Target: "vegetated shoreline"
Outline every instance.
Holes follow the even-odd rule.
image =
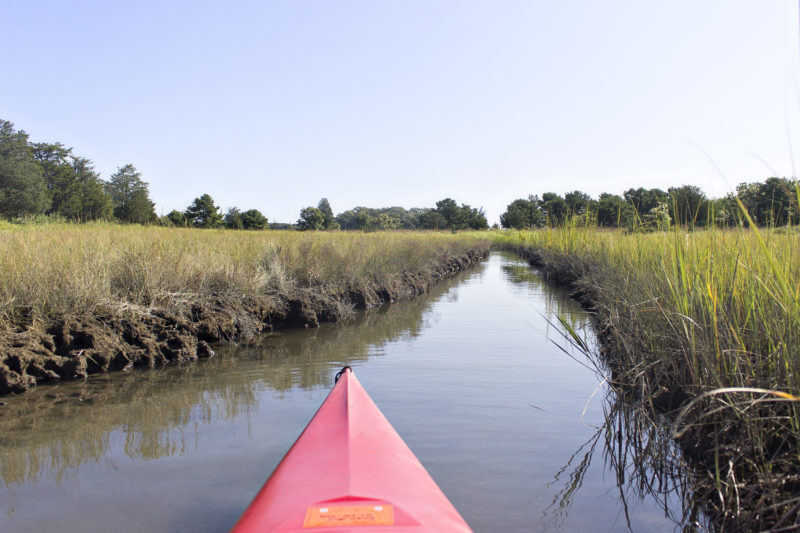
[[[716,303],[711,255],[720,261],[727,252],[726,236],[712,232],[708,238],[719,249],[704,251],[705,259],[695,264],[690,257],[690,235],[680,231],[658,237],[628,235],[592,229],[564,228],[540,231],[541,235],[527,240],[519,235],[494,237],[495,245],[515,252],[541,271],[546,281],[567,288],[579,303],[593,314],[603,362],[611,372],[610,381],[617,392],[651,414],[653,420],[663,415],[676,424],[675,438],[692,473],[693,491],[711,520],[721,530],[793,530],[800,525],[800,460],[797,421],[798,398],[786,392],[796,391],[796,358],[787,358],[785,370],[766,361],[776,356],[768,352],[761,361],[750,331],[741,331],[740,346],[717,346],[718,353],[707,358],[719,368],[703,369],[706,362],[693,359],[692,349],[704,346],[692,330],[717,327],[717,319],[687,312],[692,306],[687,304],[684,316],[668,308],[672,294],[654,294],[653,288],[660,285],[652,279],[671,276],[669,272],[636,272],[636,267],[652,266],[644,257],[648,255],[646,239],[660,239],[657,254],[662,254],[662,265],[674,260],[677,277],[701,285],[693,290],[688,282],[681,290],[711,292],[710,299]],[[772,268],[781,268],[784,251],[793,249],[790,241],[771,249],[763,236],[738,229],[736,264],[744,264],[756,279],[767,278],[744,249],[750,246],[772,258]],[[735,272],[724,289],[730,295],[724,305],[714,306],[714,313],[736,314],[734,299],[744,292]],[[736,352],[743,369],[750,365],[755,370],[731,372],[726,352]],[[796,352],[796,337],[784,337],[773,344]],[[614,249],[614,239],[635,239],[631,249]],[[787,312],[787,306],[771,302],[778,311],[758,308],[760,313]],[[627,264],[619,259],[633,250],[640,255]],[[762,367],[777,367],[777,375],[769,377]],[[704,379],[690,382],[688,374],[701,373]],[[687,330],[687,339],[682,339],[675,325]],[[705,286],[697,282],[707,275],[710,279]],[[718,344],[725,337],[716,333],[713,337]],[[758,287],[767,294],[772,294],[768,286]],[[760,250],[754,245],[757,239],[764,245]],[[695,277],[695,268],[706,271]],[[647,288],[641,281],[649,277]]]
[[[69,300],[56,305],[40,296],[54,276],[52,265],[44,266],[26,284],[42,285],[28,294],[11,295],[16,285],[13,278],[0,285],[6,301],[19,301],[5,318],[5,331],[0,337],[0,394],[22,393],[36,384],[147,365],[189,361],[215,355],[210,343],[246,340],[272,328],[318,326],[320,322],[333,322],[349,317],[355,308],[365,308],[426,292],[432,284],[487,257],[489,241],[471,236],[409,233],[374,236],[363,234],[307,234],[267,232],[236,236],[200,230],[180,230],[165,228],[128,228],[113,226],[96,228],[55,228],[55,233],[77,240],[79,250],[91,249],[93,239],[107,243],[119,256],[83,275],[87,284],[94,276],[106,278],[97,285],[101,296],[70,311]],[[186,249],[180,239],[200,239],[198,249],[230,245],[239,259],[212,261],[218,271],[185,263]],[[170,276],[179,277],[184,285],[197,284],[192,290],[175,291],[158,283],[172,283]],[[152,246],[165,248],[158,257],[166,258],[162,264],[153,264]],[[69,276],[69,264],[56,266],[57,276]],[[32,245],[33,253],[49,251],[38,243]],[[28,245],[38,237],[22,235]],[[21,269],[18,276],[30,275]]]

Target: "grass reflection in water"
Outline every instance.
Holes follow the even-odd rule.
[[[513,283],[528,286],[544,296],[546,313],[548,323],[552,326],[551,340],[568,356],[597,374],[599,383],[597,392],[601,393],[604,417],[602,423],[553,475],[546,488],[549,501],[538,522],[544,530],[562,531],[586,476],[594,461],[602,457],[604,470],[614,476],[620,504],[619,525],[633,531],[630,509],[643,501],[657,502],[666,516],[679,527],[688,530],[711,530],[713,526],[702,513],[701,505],[693,493],[691,473],[674,441],[672,424],[623,399],[607,383],[608,370],[598,356],[600,346],[592,330],[591,315],[583,311],[578,312],[567,291],[558,287],[546,286],[541,276],[525,262],[504,264],[503,275]]]
[[[702,508],[692,490],[691,474],[673,440],[671,428],[665,421],[653,420],[650,414],[626,403],[611,390],[607,390],[604,399],[605,422],[574,452],[566,463],[557,471],[547,486],[555,492],[550,503],[544,511],[540,522],[549,530],[562,530],[562,524],[569,514],[573,503],[573,497],[581,488],[584,476],[597,455],[597,447],[601,446],[604,469],[615,477],[621,509],[620,524],[633,532],[630,509],[643,501],[658,502],[666,517],[684,530],[713,530],[713,526],[702,513]]]
[[[295,388],[308,390],[332,385],[332,373],[342,365],[364,361],[388,342],[416,337],[437,316],[426,312],[434,302],[472,273],[465,272],[436,285],[428,294],[356,314],[353,319],[341,324],[325,324],[315,329],[283,330],[264,336],[248,346],[216,345],[217,356],[209,360],[101,375],[92,375],[84,380],[45,385],[19,396],[6,397],[0,409],[0,478],[7,487],[50,477],[61,484],[66,473],[87,463],[103,461],[112,445],[112,437],[122,439],[123,452],[132,459],[152,459],[183,454],[195,444],[200,426],[222,420],[230,420],[257,411],[257,403],[264,390],[279,394]]]

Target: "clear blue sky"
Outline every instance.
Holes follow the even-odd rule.
[[[0,56],[0,115],[39,141],[60,141],[93,160],[104,179],[125,163],[133,163],[148,183],[159,214],[188,206],[195,197],[208,192],[221,207],[258,208],[272,221],[295,222],[301,208],[327,197],[336,213],[358,206],[426,207],[445,197],[484,208],[492,224],[514,199],[549,191],[621,192],[628,188],[698,184],[709,196],[721,196],[741,181],[762,180],[771,175],[791,177],[800,163],[800,105],[797,1],[784,0],[518,0],[386,0],[121,2],[4,0],[0,5],[4,42]]]

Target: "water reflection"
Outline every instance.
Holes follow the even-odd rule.
[[[578,353],[573,353],[573,350],[565,350],[566,354],[572,358],[577,360],[586,358],[586,352],[597,353],[599,346],[593,327],[591,314],[579,307],[567,289],[547,285],[538,271],[529,265],[526,261],[516,258],[509,258],[502,266],[502,271],[505,279],[511,283],[522,287],[525,294],[532,294],[536,296],[537,304],[537,311],[543,315],[557,337],[556,345],[563,349],[564,345],[573,346],[577,340],[565,330],[563,323],[569,324],[579,339]],[[590,367],[595,365],[597,361],[592,361]],[[544,309],[539,309],[543,304]]]
[[[712,528],[702,515],[700,506],[692,495],[690,473],[672,437],[671,425],[664,420],[654,420],[648,412],[630,405],[609,391],[606,401],[606,422],[603,428],[605,466],[616,476],[620,499],[624,506],[626,522],[630,525],[630,506],[647,499],[657,501],[667,517],[687,530],[708,529]]]
[[[199,425],[232,419],[256,411],[261,391],[283,392],[296,388],[331,387],[333,373],[345,364],[355,364],[379,353],[382,344],[413,339],[436,321],[438,315],[427,312],[436,300],[444,296],[452,297],[452,289],[467,277],[481,274],[474,269],[437,285],[426,295],[359,313],[351,320],[342,324],[326,324],[314,329],[278,330],[247,346],[216,345],[217,357],[194,363],[91,376],[85,380],[41,386],[23,395],[6,397],[0,407],[0,479],[7,485],[35,482],[47,474],[60,483],[67,471],[89,462],[98,462],[109,452],[111,432],[122,434],[124,454],[132,458],[151,459],[183,454],[194,445]]]
[[[212,365],[191,365],[132,372],[127,375],[97,377],[80,382],[66,383],[40,389],[20,397],[8,398],[0,416],[0,477],[6,485],[33,481],[48,473],[59,483],[67,470],[88,462],[97,462],[109,451],[111,431],[119,430],[123,436],[125,453],[130,457],[151,459],[183,452],[190,444],[192,429],[197,424],[236,416],[250,407],[254,401],[253,384],[245,382],[212,385],[201,377],[215,366],[218,371],[231,363],[220,359]],[[199,374],[202,379],[191,379]]]
[[[591,314],[577,309],[567,290],[546,285],[541,275],[525,262],[511,260],[502,266],[503,275],[511,283],[522,286],[540,296],[545,308],[544,315],[554,334],[548,336],[565,354],[597,374],[600,385],[603,419],[590,436],[580,444],[547,484],[548,504],[543,510],[539,523],[543,530],[561,531],[573,510],[575,500],[593,463],[602,460],[602,468],[614,477],[620,508],[619,526],[634,532],[635,526],[630,511],[644,502],[651,506],[656,503],[677,527],[690,531],[712,527],[705,520],[697,503],[693,499],[688,471],[672,438],[669,424],[653,420],[649,414],[625,402],[607,385],[605,377],[607,370],[597,355],[599,346],[592,327]]]
[[[319,405],[341,365],[354,365],[364,386],[475,531],[602,530],[664,531],[695,524],[698,515],[667,431],[620,402],[586,363],[581,344],[594,345],[590,319],[565,292],[547,287],[524,261],[494,253],[488,262],[438,286],[427,296],[360,313],[349,323],[275,332],[247,346],[219,346],[217,357],[197,363],[91,377],[83,381],[41,387],[22,396],[6,397],[0,409],[0,476],[7,488],[0,496],[7,517],[0,530],[38,531],[57,518],[68,531],[104,530],[112,522],[116,531],[212,531],[228,529]],[[121,513],[117,502],[134,500],[149,511]]]
[[[326,324],[314,329],[291,329],[279,331],[262,337],[258,343],[242,346],[221,346],[217,352],[224,358],[235,353],[238,359],[255,359],[268,362],[269,373],[264,378],[272,390],[285,391],[298,387],[305,389],[332,385],[332,373],[344,364],[363,361],[380,352],[380,348],[389,342],[410,341],[435,323],[438,315],[427,312],[432,304],[431,295],[409,301],[399,302],[357,314],[354,319],[342,325]],[[452,281],[445,286],[438,287],[432,297],[450,296],[448,290]]]
[[[631,518],[631,510],[644,503],[651,505],[655,502],[662,510],[664,516],[684,531],[712,530],[713,526],[703,514],[700,504],[693,497],[690,472],[672,438],[669,424],[653,420],[649,414],[628,404],[607,388],[604,400],[605,421],[570,457],[568,461],[555,473],[547,488],[553,491],[552,499],[542,513],[541,524],[548,530],[562,530],[564,521],[572,509],[574,496],[582,487],[585,474],[598,457],[597,448],[601,448],[604,469],[614,476],[621,509],[621,525],[632,531],[636,531]]]
[[[574,312],[574,300],[569,299],[568,293],[547,287],[545,300],[548,310],[548,322],[557,333],[551,340],[565,354],[596,374],[603,417],[589,438],[579,445],[547,484],[547,493],[551,495],[539,522],[544,530],[561,531],[573,508],[575,497],[583,486],[585,477],[594,463],[602,458],[602,469],[614,476],[620,510],[619,526],[635,532],[637,524],[633,519],[631,510],[641,505],[661,507],[664,516],[684,531],[713,530],[714,526],[702,513],[702,508],[692,491],[691,473],[672,437],[672,425],[667,421],[653,418],[653,414],[617,395],[608,384],[610,372],[599,356],[599,344],[591,326],[591,315],[584,312]],[[509,281],[542,289],[543,280],[533,269],[511,264],[503,268]]]

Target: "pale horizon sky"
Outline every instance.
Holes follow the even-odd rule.
[[[181,2],[121,2],[6,0],[0,7],[6,44],[1,53],[0,117],[29,133],[33,141],[61,142],[92,161],[105,180],[121,165],[132,163],[147,181],[159,215],[186,208],[194,198],[208,192],[222,208],[259,209],[270,221],[295,222],[301,209],[327,196],[336,214],[354,207],[431,207],[445,196],[484,209],[492,225],[512,200],[534,194],[582,190],[596,198],[602,191],[620,194],[628,188],[697,185],[713,198],[724,195],[741,182],[796,176],[800,127],[800,68],[797,2],[793,0],[547,1],[420,0]]]

